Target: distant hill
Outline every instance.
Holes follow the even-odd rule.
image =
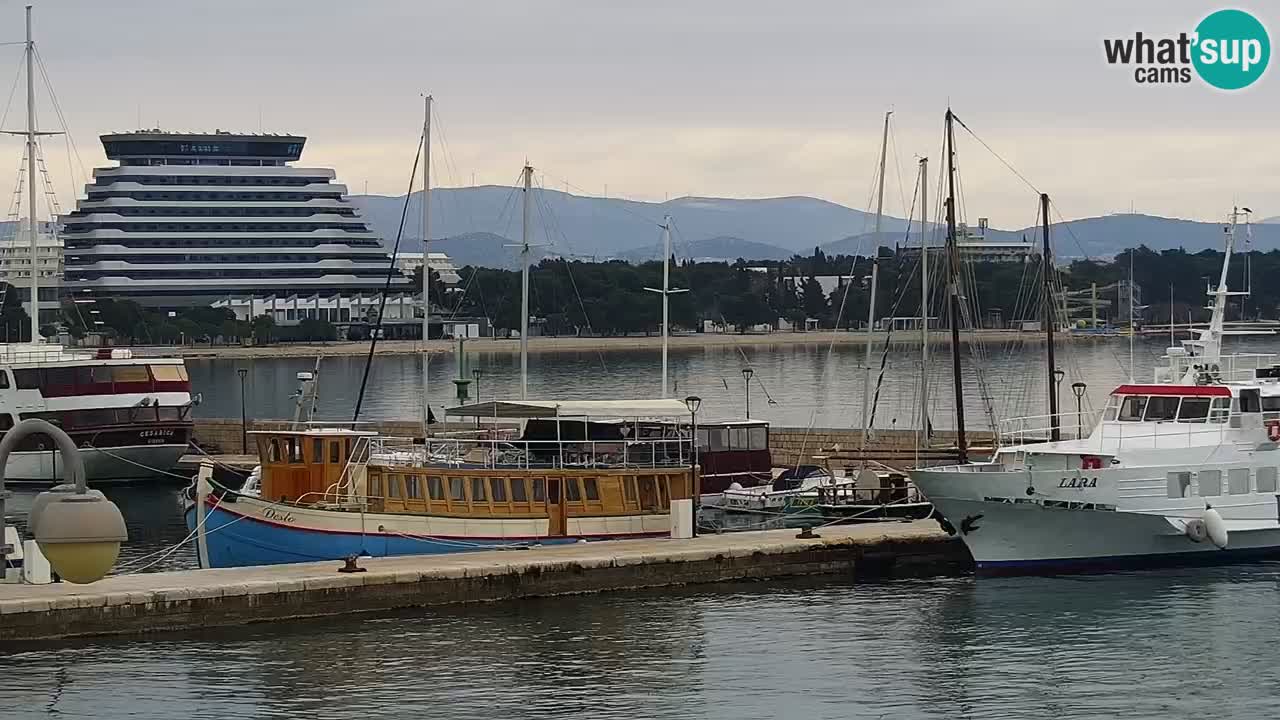
[[[763,260],[786,260],[797,252],[769,244],[750,241],[735,237],[721,236],[681,244],[673,244],[673,253],[679,258],[691,258],[701,261],[723,261],[732,263],[738,259]],[[620,254],[618,258],[634,262],[641,262],[661,259],[663,251],[662,244],[654,244],[649,246],[628,251]]]

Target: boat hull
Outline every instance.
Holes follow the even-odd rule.
[[[167,473],[174,468],[188,448],[186,444],[171,444],[155,445],[146,444],[103,448],[81,448],[79,452],[89,482],[103,482],[122,483],[149,482],[172,477]],[[6,482],[25,485],[48,486],[63,480],[64,464],[54,451],[20,451],[10,454],[5,473]]]
[[[1181,565],[1226,564],[1280,556],[1280,529],[1231,532],[1228,549],[1219,549],[1208,541],[1196,542],[1174,528],[1162,515],[1106,510],[1049,508],[1033,503],[1016,503],[935,497],[933,505],[956,530],[974,558],[976,570],[984,574],[1024,574],[1093,571]]]
[[[623,518],[575,518],[570,528],[577,533],[561,537],[550,537],[545,517],[514,520],[436,517],[417,515],[377,514],[282,505],[225,493],[222,501],[211,495],[205,506],[206,553],[198,553],[202,567],[218,568],[338,560],[353,556],[384,557],[435,554],[570,543],[579,541],[664,536],[670,533],[670,515],[654,515]],[[187,502],[185,521],[199,550],[199,542],[195,535],[197,519],[195,502]]]

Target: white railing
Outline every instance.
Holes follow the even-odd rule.
[[[1206,375],[1205,380],[1212,382],[1247,382],[1256,379],[1256,369],[1268,368],[1276,364],[1279,355],[1266,353],[1240,353],[1221,356],[1218,362],[1209,364],[1200,371]],[[1193,366],[1206,366],[1203,358],[1191,356],[1173,356],[1168,358],[1170,370],[1173,376],[1169,381],[1179,381]]]
[[[370,464],[410,467],[440,466],[466,468],[496,469],[501,468],[526,469],[657,468],[687,467],[693,464],[690,439],[686,437],[607,441],[573,440],[528,441],[467,438],[428,438],[424,443],[405,438],[377,438],[370,439]]]
[[[1047,414],[1003,419],[999,422],[997,444],[1001,446],[1018,445],[1051,441],[1054,415]],[[1098,412],[1085,411],[1058,412],[1059,440],[1071,440],[1088,436],[1097,423],[1100,416]]]

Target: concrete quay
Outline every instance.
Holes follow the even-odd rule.
[[[365,572],[339,573],[340,561],[230,569],[196,570],[111,577],[90,585],[0,585],[0,642],[106,635],[127,635],[386,611],[417,607],[756,579],[827,574],[873,577],[966,572],[972,563],[961,542],[944,534],[932,520],[821,528],[812,539],[798,538],[795,529],[710,535],[685,540],[661,539],[602,542],[512,550],[360,560]]]

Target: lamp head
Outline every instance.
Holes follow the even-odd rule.
[[[1065,371],[1056,368],[1053,372],[1054,383],[1061,383],[1065,376]]]
[[[743,368],[741,372],[745,379],[750,380],[754,373],[754,370],[749,367],[747,368]]]
[[[1083,396],[1086,390],[1087,386],[1084,382],[1074,382],[1071,387],[1072,391],[1077,398],[1079,398]]]
[[[472,371],[473,378],[477,381],[481,378],[482,372],[480,368],[474,368]]]
[[[101,579],[113,566],[118,556],[121,543],[127,539],[127,530],[119,508],[99,493],[57,493],[42,507],[35,530],[36,541],[56,573],[70,583],[85,584]]]
[[[700,397],[691,395],[685,398],[684,402],[692,414],[696,414],[699,410],[702,401]]]

